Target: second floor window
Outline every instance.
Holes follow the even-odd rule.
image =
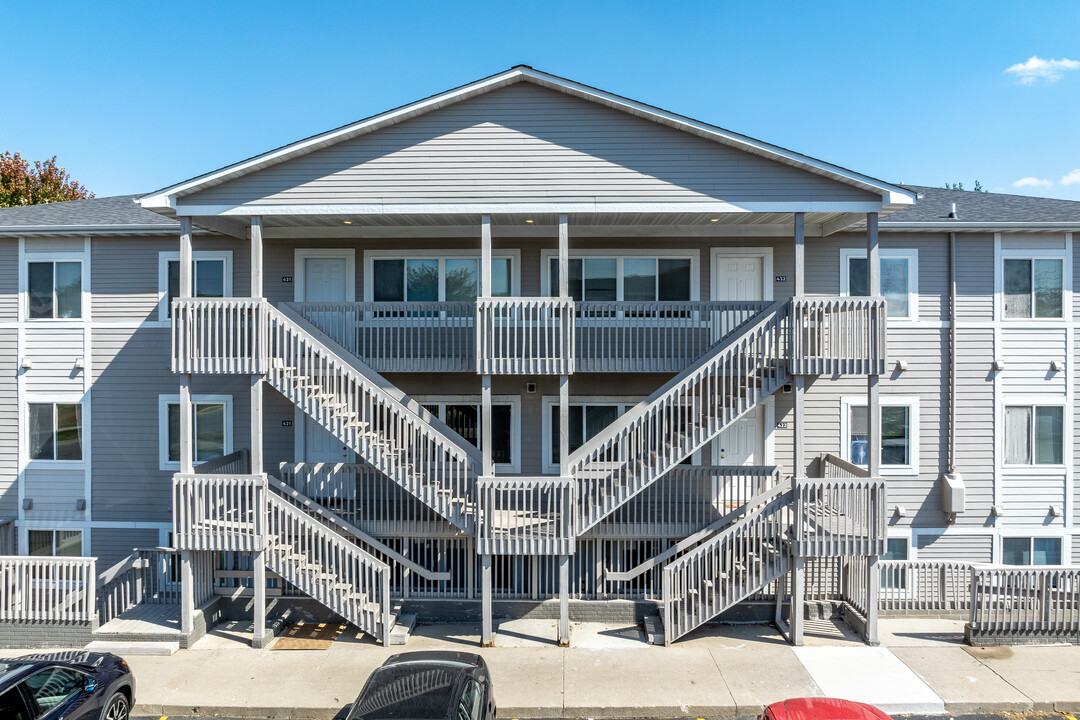
[[[1005,407],[1005,463],[1009,465],[1061,465],[1063,461],[1063,427],[1064,409],[1060,406],[1028,406],[1010,405]]]
[[[568,275],[569,295],[576,301],[626,301],[631,302],[686,301],[691,300],[691,260],[687,258],[627,257],[587,257],[568,259]],[[559,258],[549,258],[549,296],[559,296]]]
[[[372,260],[373,302],[475,302],[480,292],[480,259],[467,257],[418,258],[380,258]],[[492,258],[492,281],[491,296],[504,297],[511,295],[511,258]]]
[[[198,464],[212,460],[232,452],[231,421],[231,398],[227,396],[194,396],[193,401],[193,415],[194,463]],[[165,416],[158,419],[165,424],[161,440],[163,445],[161,455],[162,469],[177,469],[181,458],[180,441],[181,437],[179,396],[161,396],[159,408]]]
[[[83,459],[82,448],[82,408],[81,404],[53,403],[28,403],[29,425],[29,460],[70,460],[79,461]]]
[[[192,296],[196,298],[218,298],[230,296],[232,292],[231,273],[232,254],[228,251],[197,251],[193,253],[192,274]],[[180,269],[179,254],[175,252],[161,252],[159,256],[159,291],[161,299],[159,310],[159,319],[164,321],[171,318],[173,300],[180,296]]]
[[[81,318],[82,272],[82,262],[44,262],[34,261],[27,263],[28,319],[70,319]]]
[[[912,396],[888,396],[881,398],[879,419],[880,447],[880,465],[883,472],[895,475],[917,474],[919,461],[918,444],[918,399]],[[846,455],[845,459],[854,464],[864,466],[868,465],[869,449],[868,413],[864,397],[842,398],[845,415],[842,420],[842,430],[846,433],[843,451]]]
[[[1063,261],[1059,259],[1020,259],[1013,258],[1003,260],[1004,314],[1005,318],[1063,318]]]
[[[917,319],[917,310],[915,304],[917,293],[917,256],[914,250],[879,250],[881,294],[887,301],[887,317],[897,319]],[[867,273],[866,251],[842,250],[842,266],[845,283],[843,287],[844,294],[852,297],[869,295],[869,279]]]

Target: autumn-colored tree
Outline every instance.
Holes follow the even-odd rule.
[[[71,179],[65,168],[56,166],[56,155],[45,161],[35,161],[32,168],[29,162],[18,153],[4,152],[0,157],[0,207],[12,207],[81,199],[94,198],[94,193],[87,191],[86,187]]]

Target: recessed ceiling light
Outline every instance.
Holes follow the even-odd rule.
[[[710,222],[718,222],[719,218],[712,218],[711,217]]]
[[[352,224],[352,221],[346,220],[345,219],[344,224]]]
[[[531,219],[527,219],[524,221],[528,224],[533,224],[534,222],[535,221]]]

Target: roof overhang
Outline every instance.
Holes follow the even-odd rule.
[[[234,207],[178,208],[178,200],[185,196],[339,143],[518,82],[528,82],[612,108],[756,155],[820,175],[878,195],[883,199],[872,211],[891,212],[914,203],[917,195],[901,187],[758,140],[525,66],[518,66],[506,71],[460,87],[282,147],[223,168],[162,189],[140,199],[141,207],[167,215],[178,214],[272,214],[270,208],[265,206],[245,213]],[[475,213],[477,209],[462,207],[448,212]],[[383,209],[366,212],[401,212]],[[806,203],[797,211],[808,211]],[[273,212],[279,211],[281,206],[273,206]],[[745,212],[758,212],[746,207]],[[563,209],[558,212],[579,212]],[[415,212],[429,212],[418,208]]]

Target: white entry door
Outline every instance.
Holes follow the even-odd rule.
[[[716,255],[714,269],[714,299],[720,301],[760,301],[764,299],[763,286],[763,258],[759,256],[738,256]]]
[[[752,409],[733,424],[722,432],[714,443],[714,451],[713,465],[760,465],[763,455],[761,451],[762,436],[760,419],[762,408],[759,406]]]

